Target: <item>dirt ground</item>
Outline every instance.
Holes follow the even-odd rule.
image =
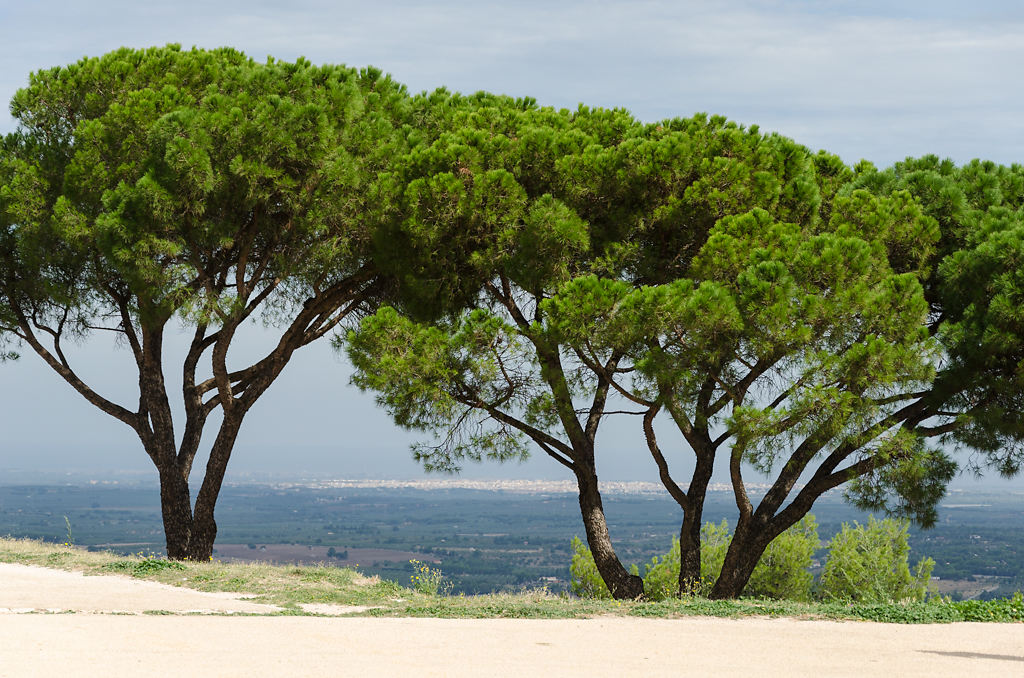
[[[267,611],[266,607],[220,594],[207,594],[119,577],[92,577],[0,563],[0,677],[69,675],[94,676],[146,675],[157,670],[164,676],[516,676],[529,675],[588,676],[675,676],[682,675],[751,676],[1024,676],[1024,624],[893,625],[863,622],[692,618],[673,620],[608,617],[586,620],[481,620],[228,616],[224,613]],[[141,614],[158,610],[175,614]],[[183,614],[198,609],[208,614]]]

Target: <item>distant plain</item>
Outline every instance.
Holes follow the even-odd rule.
[[[519,483],[516,491],[478,489],[486,483],[463,483],[477,489],[460,488],[458,481],[395,483],[364,481],[336,486],[322,481],[235,484],[226,487],[217,513],[220,529],[214,558],[226,561],[338,565],[408,584],[414,558],[439,568],[453,585],[453,593],[474,594],[545,587],[550,591],[566,590],[570,555],[569,540],[582,532],[575,495],[552,489],[554,482]],[[61,543],[70,539],[78,546],[127,553],[163,553],[162,531],[156,485],[134,475],[91,482],[83,478],[0,485],[0,534]],[[939,525],[930,530],[911,529],[911,562],[928,555],[937,561],[933,574],[935,591],[955,598],[1005,597],[1024,587],[1024,492],[954,490],[940,508]],[[679,521],[678,509],[667,496],[618,488],[606,494],[606,507],[613,538],[624,562],[642,565],[668,550]],[[829,496],[815,506],[820,536],[826,542],[845,522],[866,521],[868,516],[844,503],[839,494]],[[705,520],[735,519],[731,492],[710,493]]]

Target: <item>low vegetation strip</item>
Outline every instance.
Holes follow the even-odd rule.
[[[253,602],[280,606],[280,615],[308,615],[327,608],[314,606],[357,606],[363,609],[351,613],[366,616],[470,618],[583,618],[609,615],[660,618],[692,616],[736,617],[749,616],[786,617],[805,619],[864,620],[900,623],[943,623],[963,621],[1024,622],[1024,599],[1020,595],[1005,600],[956,602],[943,599],[903,604],[806,603],[757,599],[709,600],[695,596],[657,601],[592,600],[553,594],[543,589],[476,596],[450,596],[409,582],[410,586],[361,574],[357,569],[322,566],[283,567],[260,564],[171,562],[142,554],[129,557],[30,540],[0,539],[0,561],[82,572],[87,575],[125,574],[140,579],[201,591],[248,594]]]

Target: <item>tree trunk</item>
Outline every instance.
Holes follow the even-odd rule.
[[[208,562],[212,560],[213,554],[213,547],[217,532],[217,526],[211,509],[202,519],[195,521],[189,548],[188,560],[199,562]]]
[[[701,583],[701,547],[700,534],[707,488],[713,471],[714,453],[698,455],[697,463],[687,491],[687,501],[684,510],[684,516],[680,531],[680,570],[678,584],[678,595],[684,595],[698,591]]]
[[[204,478],[195,503],[193,526],[189,549],[189,559],[202,562],[211,560],[217,529],[214,512],[234,444],[244,417],[244,411],[238,406],[227,413],[212,447]]]
[[[588,543],[598,570],[614,599],[637,599],[643,596],[643,582],[641,578],[628,572],[618,558],[612,544],[605,517],[596,474],[593,470],[581,468],[576,472],[579,489],[579,503]]]
[[[211,561],[217,532],[214,510],[224,479],[228,462],[245,413],[240,407],[226,414],[211,450],[206,472],[193,509],[188,481],[189,458],[187,467],[177,457],[173,448],[169,451],[158,449],[159,445],[151,438],[144,443],[159,472],[162,514],[165,533],[167,557],[172,560]]]
[[[678,595],[685,595],[697,592],[700,586],[701,570],[701,548],[700,535],[703,504],[697,504],[690,510],[685,512],[680,531],[680,570],[678,582]]]
[[[727,552],[721,572],[709,595],[710,599],[728,599],[740,597],[762,555],[774,537],[763,522],[755,518],[748,521],[742,521],[738,524]]]
[[[189,488],[187,481],[176,467],[170,465],[159,469],[162,516],[165,534],[167,557],[176,561],[191,558],[190,544],[192,535],[193,521]]]

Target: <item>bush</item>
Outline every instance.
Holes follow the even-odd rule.
[[[680,565],[680,542],[678,537],[674,537],[669,552],[662,557],[654,556],[651,561],[645,565],[645,572],[643,578],[645,596],[652,600],[663,600],[675,596],[678,588],[678,576]]]
[[[707,582],[705,593],[709,592],[710,588],[720,575],[731,539],[727,521],[723,519],[720,523],[706,523],[701,527],[701,582]]]
[[[598,570],[591,551],[578,537],[573,537],[571,542],[572,554],[570,565],[570,588],[573,594],[582,598],[610,599],[612,596]],[[631,573],[638,574],[638,569],[635,564],[630,567]]]
[[[874,603],[919,601],[925,598],[934,562],[931,558],[924,558],[918,562],[912,574],[909,565],[908,524],[906,520],[887,519],[877,522],[872,515],[867,525],[843,523],[842,529],[829,543],[829,553],[821,576],[819,594],[824,599]]]
[[[650,563],[646,564],[643,579],[645,596],[651,600],[663,600],[675,596],[678,588],[678,576],[680,565],[680,542],[678,537],[674,537],[669,552],[662,557],[654,556]]]
[[[816,519],[810,514],[781,534],[770,543],[755,569],[744,591],[745,595],[787,600],[808,601],[811,597],[813,577],[809,570],[815,552],[819,544]]]

